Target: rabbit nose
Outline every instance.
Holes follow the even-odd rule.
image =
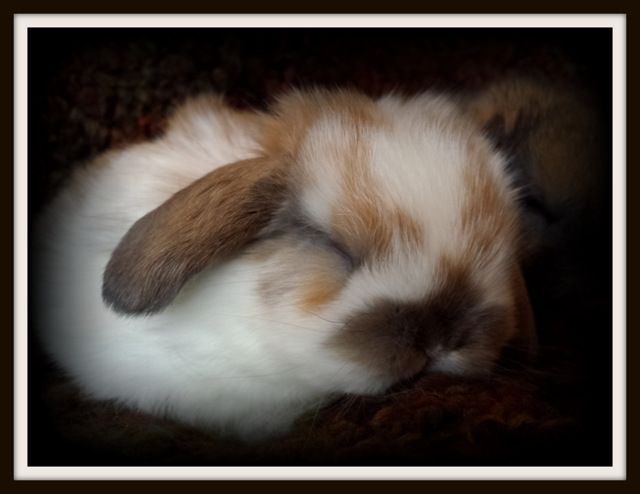
[[[469,336],[470,328],[466,321],[470,312],[468,304],[459,302],[460,303],[445,305],[429,300],[423,303],[399,304],[392,304],[389,310],[390,316],[388,320],[387,330],[391,336],[423,350],[427,356],[436,355],[443,351],[454,350],[464,345]]]
[[[394,305],[390,310],[393,315],[387,328],[389,338],[396,340],[396,346],[390,345],[397,353],[406,352],[409,357],[404,357],[405,368],[395,370],[401,373],[403,378],[434,371],[455,372],[485,372],[496,355],[493,340],[499,340],[509,319],[504,308],[489,304],[474,304],[463,298],[459,298],[456,304],[412,304]],[[459,350],[473,350],[473,354],[465,353]],[[420,369],[415,368],[418,362],[423,362]]]
[[[468,311],[466,299],[461,298],[454,303],[448,305],[435,298],[431,297],[424,301],[406,303],[384,300],[379,300],[351,319],[337,336],[335,342],[340,350],[352,359],[398,379],[410,377],[427,367],[442,354],[464,345],[469,335],[469,327],[465,322],[465,315]]]

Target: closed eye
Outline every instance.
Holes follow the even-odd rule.
[[[297,214],[284,214],[270,225],[270,227],[265,231],[268,236],[276,236],[294,233],[302,237],[317,246],[323,247],[341,259],[346,269],[352,271],[356,269],[360,263],[359,258],[353,254],[347,246],[313,221],[313,219],[299,213]]]
[[[355,270],[358,264],[358,263],[354,256],[351,255],[347,248],[340,243],[330,237],[328,237],[327,243],[332,250],[340,256],[351,271]]]
[[[336,239],[329,233],[309,222],[299,225],[304,234],[314,242],[318,242],[325,245],[334,253],[341,258],[347,268],[351,271],[355,270],[359,263],[357,259],[343,243]]]

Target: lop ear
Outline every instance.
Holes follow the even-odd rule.
[[[104,273],[102,293],[104,301],[117,312],[129,314],[150,314],[164,309],[176,296],[186,281],[209,264],[227,258],[250,242],[269,221],[282,202],[287,186],[285,162],[263,157],[236,162],[216,169],[175,194],[163,204],[140,219],[128,231],[114,251]]]

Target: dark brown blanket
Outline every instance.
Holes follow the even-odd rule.
[[[576,241],[529,268],[529,283],[541,340],[539,360],[523,364],[505,363],[493,379],[469,379],[428,376],[380,397],[347,396],[331,406],[300,418],[292,434],[250,447],[178,424],[101,403],[85,401],[74,386],[41,356],[36,342],[31,341],[29,392],[29,464],[33,466],[68,465],[349,465],[610,465],[612,460],[611,436],[611,225],[596,228],[588,242]],[[391,90],[412,94],[427,89],[474,90],[512,74],[538,74],[559,83],[587,85],[599,95],[606,115],[611,96],[611,32],[605,29],[465,30],[426,29],[344,30],[307,29],[271,30],[62,30],[32,29],[29,34],[29,202],[31,219],[79,163],[105,150],[159,134],[169,110],[188,96],[203,91],[222,92],[237,106],[263,106],[268,97],[291,86],[353,87],[375,96]],[[611,204],[602,204],[603,211],[611,211]]]

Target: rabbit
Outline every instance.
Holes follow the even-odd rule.
[[[523,348],[534,354],[537,343],[535,322],[520,265],[521,235],[518,189],[508,171],[507,156],[488,138],[481,125],[454,97],[432,92],[411,96],[392,94],[375,98],[349,90],[294,89],[276,98],[265,111],[236,110],[217,95],[196,96],[180,106],[170,118],[164,133],[155,140],[108,152],[77,171],[39,219],[36,236],[36,317],[43,348],[88,396],[249,441],[286,434],[299,416],[345,394],[376,395],[403,381],[427,372],[490,376],[506,347]]]
[[[611,246],[612,212],[611,105],[610,94],[591,83],[550,81],[540,77],[514,76],[495,82],[478,92],[468,95],[461,105],[465,114],[480,126],[485,134],[507,158],[507,170],[519,192],[521,235],[521,263],[537,318],[537,330],[540,338],[543,311],[554,320],[562,313],[575,325],[576,339],[584,339],[584,324],[599,316],[585,309],[585,304],[601,308],[601,299],[606,297],[611,281]],[[559,332],[555,323],[554,335]]]
[[[561,85],[530,77],[513,77],[492,83],[479,94],[471,95],[463,111],[482,127],[498,149],[504,152],[508,159],[508,170],[520,188],[521,200],[525,206],[522,219],[526,241],[523,245],[531,251],[544,251],[564,237],[567,230],[577,225],[602,221],[603,207],[610,200],[607,195],[610,170],[610,145],[607,141],[606,116],[594,92],[583,85]]]

